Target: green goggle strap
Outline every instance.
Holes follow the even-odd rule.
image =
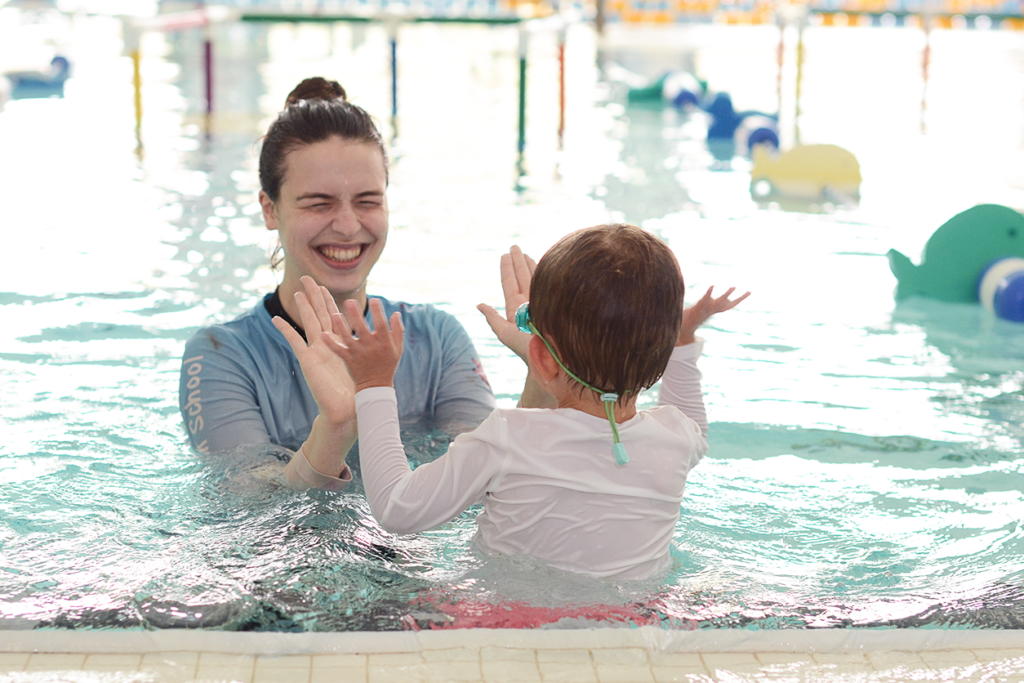
[[[627,465],[629,459],[625,447],[621,442],[614,416],[614,406],[619,398],[618,393],[604,392],[587,383],[572,372],[563,364],[552,346],[539,332],[533,323],[528,318],[528,304],[523,303],[517,311],[516,321],[519,328],[524,331],[528,331],[540,338],[560,368],[572,379],[586,388],[598,393],[605,407],[605,411],[613,433],[613,451],[617,465]]]

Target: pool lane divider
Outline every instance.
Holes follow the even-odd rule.
[[[198,28],[204,31],[203,54],[205,109],[208,123],[214,109],[214,48],[212,38],[212,26],[217,23],[238,22],[267,23],[383,23],[387,31],[390,52],[391,102],[390,122],[393,137],[397,137],[398,119],[398,27],[402,23],[466,24],[519,26],[519,39],[517,53],[519,74],[517,151],[522,155],[526,145],[526,87],[529,34],[535,32],[553,32],[557,35],[559,62],[559,114],[558,141],[562,144],[565,126],[565,51],[567,26],[583,21],[577,13],[563,13],[541,18],[528,18],[516,16],[422,16],[387,13],[373,15],[363,14],[271,12],[255,12],[221,6],[204,6],[194,10],[162,14],[149,18],[124,20],[124,52],[132,58],[136,132],[141,145],[142,111],[141,36],[146,31],[171,32]]]

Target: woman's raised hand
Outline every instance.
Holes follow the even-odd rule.
[[[323,331],[332,332],[332,314],[338,314],[338,309],[333,297],[326,288],[318,286],[311,277],[305,276],[300,279],[306,291],[296,293],[295,297],[300,313],[301,323],[306,335],[306,341],[283,319],[275,316],[273,323],[289,343],[299,362],[308,386],[318,406],[322,418],[335,425],[355,422],[355,385],[344,360],[338,356],[324,340]]]
[[[731,287],[721,296],[716,298],[712,296],[713,285],[706,292],[694,305],[683,309],[683,319],[678,340],[676,346],[694,343],[696,330],[709,319],[712,315],[732,309],[749,296],[751,292],[747,292],[735,299],[729,299],[736,288]]]
[[[489,325],[499,340],[526,362],[527,357],[530,334],[520,331],[515,322],[515,314],[520,305],[529,301],[530,283],[537,263],[514,245],[508,254],[502,254],[500,262],[502,286],[505,300],[505,313],[504,317],[491,306],[480,303],[477,308],[484,314]]]

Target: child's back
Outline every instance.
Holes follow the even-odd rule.
[[[669,552],[688,472],[708,450],[701,426],[673,405],[638,412],[633,418],[617,425],[622,442],[629,445],[629,464],[618,466],[611,452],[612,434],[608,420],[573,409],[497,409],[475,431],[458,436],[446,455],[409,473],[401,443],[377,429],[364,439],[361,426],[395,410],[387,388],[365,390],[357,394],[362,472],[373,514],[386,529],[403,534],[434,527],[453,518],[470,505],[483,503],[476,543],[487,554],[526,555],[538,558],[558,568],[620,578],[644,578],[664,570],[670,562]],[[690,384],[691,411],[704,418],[696,362],[700,343],[682,347],[674,355],[667,380]],[[691,410],[695,400],[701,410]]]

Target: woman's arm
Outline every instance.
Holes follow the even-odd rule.
[[[208,328],[201,331],[186,344],[180,376],[179,391],[179,404],[185,428],[193,447],[202,455],[230,449],[243,444],[260,444],[272,441],[259,409],[255,385],[256,373],[247,356],[234,345],[231,335],[216,328]]]
[[[310,434],[289,465],[284,476],[290,484],[297,487],[311,486],[333,489],[340,488],[352,478],[344,459],[357,438],[354,398],[355,388],[345,362],[329,349],[321,332],[332,330],[332,315],[338,312],[333,298],[325,288],[318,287],[310,277],[302,277],[305,292],[295,294],[306,336],[306,341],[285,321],[275,317],[273,323],[285,337],[298,359],[308,386],[320,412],[314,421]]]

